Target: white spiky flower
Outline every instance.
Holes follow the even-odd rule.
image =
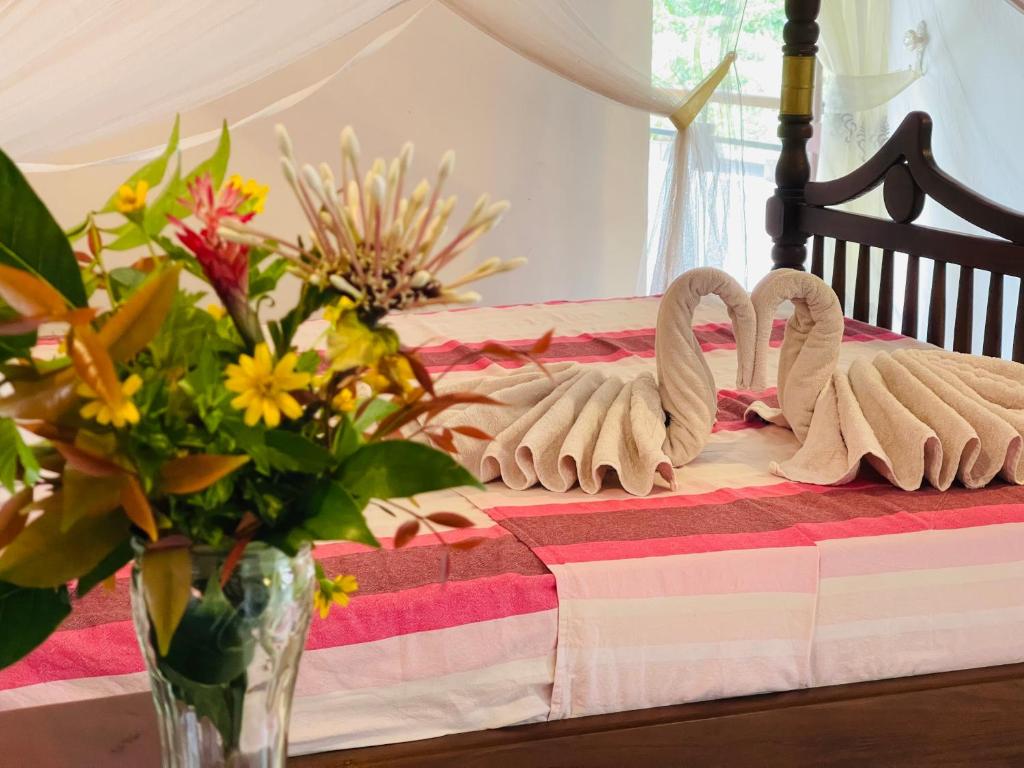
[[[340,132],[341,169],[337,176],[327,163],[297,166],[291,139],[283,126],[276,127],[282,170],[310,224],[309,244],[295,244],[255,231],[247,225],[233,222],[224,237],[249,244],[259,243],[271,247],[290,262],[289,270],[312,284],[331,288],[355,301],[366,319],[376,320],[388,312],[433,304],[479,302],[477,292],[462,290],[466,284],[519,267],[526,259],[487,259],[459,278],[443,281],[437,274],[498,223],[510,205],[505,201],[492,202],[488,195],[480,196],[465,223],[445,245],[441,245],[456,205],[456,196],[442,197],[443,186],[454,170],[455,156],[451,150],[442,155],[434,184],[423,178],[407,196],[404,190],[415,150],[410,142],[403,145],[398,156],[389,163],[378,157],[365,174],[360,172],[360,146],[354,130],[348,125]]]

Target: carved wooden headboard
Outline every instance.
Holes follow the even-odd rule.
[[[925,258],[934,262],[927,312],[926,339],[939,347],[946,344],[947,264],[960,265],[954,321],[953,349],[965,352],[972,351],[975,309],[974,280],[977,271],[990,272],[982,347],[984,355],[1000,356],[1003,348],[1004,286],[1006,275],[1021,278],[1010,357],[1024,363],[1024,215],[980,196],[939,169],[931,152],[932,120],[924,112],[911,112],[881,149],[861,166],[841,179],[811,183],[806,145],[812,134],[812,93],[820,0],[787,0],[782,94],[778,136],[782,139],[782,149],[776,169],[776,189],[766,208],[766,227],[774,242],[771,256],[776,268],[806,269],[808,240],[813,238],[810,271],[824,278],[829,265],[831,282],[846,310],[847,249],[854,244],[857,248],[852,317],[892,329],[896,290],[903,290],[902,315],[899,329],[906,335],[918,336],[920,261]],[[959,217],[994,237],[960,234],[915,223],[928,197]],[[881,186],[888,220],[832,208]],[[906,285],[898,289],[893,283],[896,253],[907,254]],[[836,241],[831,265],[825,264],[825,239]],[[872,270],[873,249],[880,251],[880,270]],[[870,317],[872,294],[877,297],[876,317]]]

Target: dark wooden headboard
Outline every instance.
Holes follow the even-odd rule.
[[[847,248],[857,247],[852,317],[892,329],[895,290],[903,290],[903,309],[899,330],[909,336],[918,336],[920,259],[934,261],[925,335],[929,343],[946,346],[946,318],[947,264],[960,265],[954,321],[953,349],[966,352],[972,351],[974,320],[974,278],[977,270],[990,273],[982,347],[983,354],[999,357],[1003,346],[1004,284],[1006,275],[1022,278],[1014,329],[1011,358],[1024,363],[1024,215],[981,197],[939,169],[931,152],[932,120],[923,112],[911,112],[881,149],[860,167],[844,177],[826,182],[811,182],[806,145],[812,134],[812,95],[820,0],[787,0],[782,94],[778,136],[782,139],[782,149],[776,169],[776,191],[767,204],[766,227],[774,242],[771,256],[776,268],[806,269],[808,239],[812,239],[811,272],[825,278],[825,240],[835,240],[830,276],[832,285],[846,309]],[[965,221],[989,233],[994,237],[960,234],[915,223],[928,197]],[[832,208],[870,192],[881,184],[888,220]],[[896,253],[907,254],[906,285],[899,289],[894,284],[894,262]],[[877,287],[872,287],[872,248],[881,251]],[[877,314],[870,318],[871,295],[877,295]]]

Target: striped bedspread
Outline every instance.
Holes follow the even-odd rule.
[[[708,300],[695,313],[696,333],[720,388],[718,424],[702,456],[677,472],[678,489],[636,499],[611,486],[597,496],[532,489],[518,493],[494,483],[486,491],[434,494],[422,499],[428,510],[458,511],[472,518],[476,527],[444,534],[448,538],[485,537],[476,549],[452,552],[444,580],[441,545],[425,535],[398,551],[390,545],[395,520],[376,514],[370,523],[385,545],[378,551],[343,542],[325,543],[316,550],[329,575],[354,573],[362,587],[349,608],[314,622],[300,672],[291,732],[292,752],[299,753],[412,739],[504,725],[721,697],[1022,661],[1024,653],[1024,490],[997,484],[978,490],[900,492],[869,472],[844,487],[820,487],[788,482],[767,472],[770,461],[790,455],[797,445],[788,430],[742,419],[752,393],[734,392],[735,345],[723,306]],[[407,344],[419,346],[428,368],[453,380],[503,375],[519,363],[479,354],[489,339],[527,346],[551,327],[556,333],[544,359],[608,368],[623,375],[653,369],[656,299],[626,299],[452,311],[403,317],[394,322]],[[81,700],[95,701],[94,717],[102,718],[104,700],[147,687],[128,612],[126,573],[113,593],[95,589],[72,621],[26,660],[0,673],[0,741],[6,712]],[[841,362],[917,342],[848,320]],[[323,328],[313,322],[300,331],[313,341]],[[97,743],[88,747],[98,754],[117,745]]]
[[[695,462],[677,471],[678,489],[639,499],[611,489],[593,498],[578,491],[558,495],[538,488],[518,493],[498,485],[466,497],[528,546],[556,576],[560,622],[550,717],[561,718],[715,698],[1024,661],[1024,489],[997,484],[981,490],[900,492],[869,471],[847,486],[823,487],[790,482],[768,473],[769,461],[792,455],[797,443],[789,431],[742,418],[754,394],[734,392],[735,344],[723,306],[710,300],[697,309],[695,332],[719,386],[719,418],[709,444]],[[545,359],[608,367],[623,375],[653,369],[656,298],[469,311],[407,319],[406,339],[419,334],[430,366],[456,365],[452,376],[478,376],[513,363],[471,356],[485,339],[526,340],[552,327],[557,333]],[[840,364],[917,342],[857,321],[847,320]],[[772,346],[782,344],[783,320],[777,321]],[[755,395],[771,402],[773,391]]]

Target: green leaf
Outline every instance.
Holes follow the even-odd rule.
[[[58,492],[35,505],[44,513],[28,525],[0,556],[0,579],[25,587],[56,587],[91,571],[124,540],[129,530],[129,523],[124,514],[118,512],[101,517],[82,519],[65,531],[61,530],[62,493]]]
[[[320,367],[321,361],[320,352],[316,349],[308,349],[299,355],[295,368],[298,371],[313,374],[317,373]]]
[[[75,590],[77,599],[81,599],[95,587],[117,572],[123,566],[132,560],[134,554],[130,537],[127,537],[105,557],[94,568],[79,579]]]
[[[169,159],[177,149],[179,140],[180,117],[176,116],[170,137],[163,153],[144,165],[133,173],[119,186],[126,185],[134,187],[141,180],[146,181],[151,189],[156,187],[162,181]],[[119,191],[115,190],[105,203],[99,212],[110,212],[116,210],[116,203]]]
[[[448,488],[466,486],[483,487],[470,473],[447,454],[423,444],[406,441],[390,440],[365,445],[356,452],[342,465],[338,480],[359,504],[365,505],[371,498],[384,499],[409,497],[421,493]]]
[[[189,172],[183,181],[183,190],[190,183],[201,175],[210,173],[214,189],[218,189],[223,182],[229,161],[231,146],[231,141],[227,121],[223,121],[218,143],[212,155]]]
[[[191,170],[185,177],[181,176],[180,163],[176,168],[173,175],[161,192],[146,208],[142,228],[134,227],[132,231],[125,231],[109,248],[116,250],[122,250],[144,244],[148,238],[154,238],[160,234],[168,223],[168,216],[183,218],[190,213],[189,208],[178,201],[188,196],[188,186],[197,178],[205,174],[210,175],[214,191],[220,187],[225,175],[230,154],[230,136],[226,121],[222,125],[218,144],[211,156]]]
[[[77,263],[69,242],[58,224],[15,165],[4,153],[0,150],[0,262],[29,272],[45,279],[72,304],[80,307],[86,305],[86,294]]]
[[[243,674],[254,653],[254,639],[242,614],[227,601],[215,575],[210,578],[202,598],[190,598],[163,661],[163,665],[170,668],[187,680],[205,685],[217,685],[227,683]]]
[[[303,506],[304,520],[297,531],[293,531],[288,537],[288,543],[296,548],[307,538],[326,540],[345,540],[358,542],[379,548],[379,543],[367,526],[362,510],[366,506],[358,503],[340,483],[329,479],[322,479],[314,485]]]
[[[371,401],[355,421],[354,424],[357,430],[364,432],[374,424],[380,421],[397,410],[399,406],[392,401],[381,398],[377,398]]]
[[[250,269],[249,294],[251,299],[273,291],[286,272],[289,262],[283,259],[274,259],[265,270]]]
[[[0,627],[4,628],[0,635],[0,669],[9,666],[23,657],[43,642],[71,612],[70,597],[66,586],[41,589],[27,588],[0,581]]]
[[[282,471],[291,471],[312,474],[320,474],[332,464],[334,458],[327,450],[297,433],[279,429],[265,431],[264,437],[268,460],[272,468]]]
[[[103,247],[107,251],[122,251],[140,247],[148,241],[147,233],[134,222],[128,222],[114,230],[117,235],[117,237]],[[147,206],[147,215],[149,209]]]
[[[343,416],[336,429],[332,447],[332,453],[336,461],[343,462],[358,450],[364,443],[360,430],[356,428],[347,416]]]
[[[173,175],[161,192],[146,208],[143,224],[144,234],[151,236],[159,234],[168,223],[167,215],[173,212],[179,217],[185,212],[177,213],[182,207],[177,200],[186,194],[187,189],[181,178],[180,162],[176,165]]]
[[[199,719],[207,718],[217,729],[221,735],[224,750],[227,754],[238,747],[243,718],[245,695],[247,688],[247,675],[243,674],[226,684],[220,685],[206,685],[194,682],[179,674],[161,659],[158,664],[160,671],[172,685],[176,698],[192,707]],[[204,648],[200,655],[206,655]]]
[[[120,302],[140,285],[144,282],[147,276],[145,272],[129,267],[119,267],[109,271],[109,275],[111,283],[110,287],[114,293],[116,299]]]
[[[13,420],[6,418],[0,418],[0,484],[10,492],[15,492],[15,480],[19,466],[22,468],[25,485],[34,485],[39,477],[40,467],[36,458],[31,450],[24,442]]]
[[[0,361],[31,356],[31,351],[37,340],[37,334],[34,330],[27,333],[15,336],[0,336]],[[0,299],[0,323],[18,319],[21,315]]]

